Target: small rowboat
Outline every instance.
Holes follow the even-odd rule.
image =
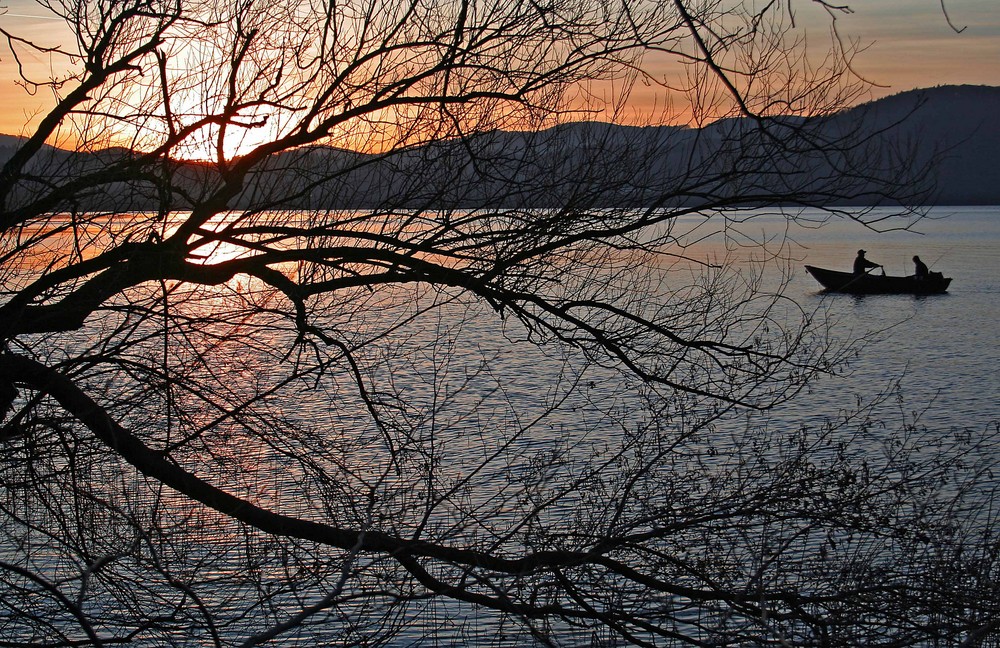
[[[823,287],[826,291],[855,294],[936,294],[946,292],[951,280],[936,272],[930,273],[927,277],[919,279],[914,276],[895,276],[867,274],[855,275],[849,272],[842,272],[806,265],[806,269]]]

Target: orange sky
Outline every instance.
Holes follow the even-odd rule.
[[[844,35],[872,45],[855,59],[855,70],[866,78],[883,86],[875,90],[875,97],[915,88],[949,84],[971,84],[1000,85],[1000,0],[945,0],[945,7],[952,24],[965,30],[956,34],[942,11],[941,0],[854,0],[850,3],[855,13],[838,17],[837,26]],[[0,133],[21,134],[29,122],[51,104],[52,96],[44,91],[33,97],[15,85],[16,68],[5,42],[0,47]],[[30,0],[7,0],[0,5],[7,10],[0,18],[0,26],[27,38],[48,44],[70,36],[61,22],[43,18],[45,12]],[[655,104],[661,108],[669,97],[655,87],[639,86],[633,96],[634,110],[637,120]],[[809,27],[822,17],[808,0],[786,0],[795,13],[799,25]],[[668,77],[676,69],[669,60],[649,60],[646,64]],[[820,25],[809,37],[818,43],[825,43],[827,28]],[[26,63],[45,69],[49,62],[45,56],[36,56]]]

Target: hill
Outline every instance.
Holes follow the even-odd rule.
[[[935,154],[941,155],[935,166],[936,189],[933,194],[933,205],[1000,204],[1000,166],[996,159],[1000,146],[1000,87],[976,86],[942,86],[900,93],[845,112],[841,115],[848,120],[862,119],[866,125],[875,124],[881,126],[902,121],[895,138],[912,146],[916,157],[924,161]]]
[[[568,123],[539,133],[494,131],[458,142],[448,140],[385,157],[368,156],[327,146],[292,151],[271,157],[256,171],[239,204],[278,208],[357,208],[393,199],[398,206],[552,205],[573,202],[649,205],[665,194],[680,204],[695,197],[686,193],[700,175],[716,183],[697,190],[753,204],[756,190],[763,196],[794,175],[808,204],[830,203],[819,190],[809,196],[810,181],[836,177],[844,161],[803,153],[798,157],[757,138],[749,120],[731,119],[699,129],[676,127],[631,127],[595,122]],[[1000,87],[944,86],[900,93],[821,118],[776,120],[770,137],[840,137],[875,129],[886,136],[871,152],[892,151],[893,162],[904,161],[916,169],[930,165],[929,183],[916,188],[911,200],[940,205],[1000,204],[1000,167],[993,159],[1000,146]],[[57,168],[59,177],[67,178],[128,157],[129,151],[115,150],[83,155],[48,148],[42,155],[58,164],[37,163],[31,169]],[[155,193],[147,187],[118,185],[104,192],[95,191],[85,208],[146,209],[153,207]],[[874,184],[856,177],[846,178],[835,204],[872,204],[882,200]],[[209,165],[177,162],[177,171],[192,196],[214,175]],[[742,165],[740,186],[719,182],[731,164]],[[0,162],[9,157],[20,139],[0,135]],[[880,161],[872,160],[876,176]],[[858,141],[861,156],[866,142]]]

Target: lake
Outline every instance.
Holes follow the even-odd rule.
[[[1000,421],[1000,336],[1000,208],[994,207],[935,208],[915,226],[916,232],[869,233],[853,222],[836,221],[818,230],[799,228],[790,233],[801,245],[800,253],[803,263],[848,271],[857,248],[866,249],[868,258],[884,265],[888,274],[913,274],[912,255],[918,255],[934,269],[954,279],[945,295],[919,296],[868,296],[828,295],[817,292],[818,284],[799,266],[789,286],[789,294],[808,308],[825,309],[837,324],[836,330],[844,337],[870,330],[880,331],[877,342],[870,345],[851,364],[851,373],[843,378],[824,378],[814,385],[810,394],[784,411],[806,417],[809,411],[829,414],[850,405],[848,395],[866,396],[898,380],[906,406],[918,410],[930,405],[921,421],[938,429],[965,428],[980,429]]]
[[[783,218],[765,213],[727,228],[728,237],[701,236],[703,220],[693,217],[677,224],[679,231],[691,230],[688,259],[712,264],[724,257],[743,260],[753,269],[763,256],[752,242],[767,242],[772,256],[760,281],[786,285],[785,293],[804,310],[830,319],[832,339],[847,342],[866,338],[841,375],[822,376],[794,399],[760,415],[773,435],[802,427],[817,428],[889,392],[875,410],[945,435],[984,430],[1000,423],[1000,351],[996,324],[1000,317],[1000,207],[935,208],[911,230],[877,234],[848,219],[833,219],[820,228],[808,225],[821,217],[819,212],[801,212],[802,225],[787,226]],[[636,394],[620,383],[603,380],[602,367],[581,368],[574,358],[519,342],[516,323],[501,323],[491,311],[460,303],[453,312],[446,303],[415,325],[406,317],[441,296],[415,295],[413,301],[402,305],[371,296],[365,312],[340,314],[346,330],[366,328],[367,318],[400,317],[377,361],[393,367],[372,375],[415,402],[442,400],[448,409],[399,412],[399,427],[425,436],[401,439],[400,452],[410,452],[407,441],[426,454],[426,468],[439,485],[454,486],[454,506],[442,505],[431,518],[432,531],[449,542],[461,543],[470,517],[503,538],[507,522],[521,514],[519,497],[547,491],[548,483],[518,484],[546,473],[554,480],[564,479],[591,457],[600,457],[643,421]],[[333,370],[324,383],[293,382],[261,407],[258,415],[281,417],[289,436],[244,435],[237,420],[221,429],[202,465],[222,484],[276,509],[333,521],[364,513],[360,493],[370,494],[372,510],[384,516],[371,524],[405,530],[420,522],[421,482],[410,488],[385,450],[383,433],[369,424],[362,404],[338,391],[338,382],[352,379]],[[299,604],[309,604],[336,579],[324,571],[300,603],[297,591],[279,589],[285,574],[298,569],[310,579],[309,565],[333,559],[319,550],[289,559],[280,543],[231,536],[232,526],[167,493],[156,493],[159,514],[176,527],[178,560],[204,581],[200,603],[231,617],[226,632],[239,637],[254,628],[254,612],[244,613],[260,591],[240,580],[248,560],[275,570],[262,576],[278,619]],[[824,295],[802,266],[806,264],[848,270],[859,247],[891,274],[911,274],[913,254],[953,279],[949,293],[932,297]],[[396,634],[391,645],[447,645],[480,640],[499,645],[525,645],[523,629],[513,628],[506,642],[494,637],[499,615],[430,599],[387,621]],[[232,391],[218,396],[237,399],[241,387],[280,381],[267,327],[245,334],[234,317],[233,328],[261,357],[224,355],[225,335],[219,335],[219,373]],[[10,559],[28,545],[36,565],[73,565],[44,537],[29,533],[26,545],[0,547],[0,558]],[[148,485],[135,475],[121,478],[108,467],[109,490],[125,510],[133,502],[141,512]],[[743,418],[718,420],[705,442],[706,455],[729,437],[738,446]],[[539,515],[539,523],[556,526],[572,518],[576,499],[570,498]],[[89,607],[97,619],[102,604],[109,619],[121,611],[111,596]],[[343,605],[362,626],[367,601]],[[304,646],[324,636],[321,626],[302,631]],[[187,415],[198,425],[215,417],[192,406]],[[396,341],[418,351],[415,356],[394,355]],[[365,564],[360,578],[377,578],[379,566]],[[167,589],[149,588],[156,605]],[[216,296],[208,295],[200,307],[214,308]],[[139,427],[146,421],[138,410],[130,422]],[[511,495],[493,487],[498,483],[511,485]],[[191,360],[176,350],[177,363]],[[690,458],[701,467],[704,456]],[[248,414],[248,429],[257,422]]]
[[[982,432],[1000,425],[1000,339],[1000,207],[934,208],[909,231],[874,232],[848,219],[831,220],[822,227],[794,226],[787,230],[783,217],[761,214],[728,230],[728,244],[717,236],[700,239],[701,219],[691,218],[688,226],[699,241],[687,248],[689,257],[711,263],[727,255],[759,260],[760,253],[751,247],[733,246],[733,241],[781,243],[772,252],[782,260],[767,266],[781,276],[765,276],[765,281],[787,280],[786,294],[809,312],[825,314],[833,324],[832,335],[844,341],[867,337],[871,339],[849,363],[844,374],[819,377],[804,393],[770,411],[718,423],[703,447],[711,454],[729,444],[740,445],[740,430],[764,420],[771,436],[806,426],[815,430],[857,408],[879,401],[870,412],[877,421],[903,422],[928,431],[926,438],[915,432],[912,443],[930,439],[926,452],[936,452],[935,437],[962,437],[969,432]],[[949,292],[943,295],[923,296],[896,295],[856,296],[823,293],[815,280],[804,271],[803,264],[849,270],[859,247],[893,275],[913,274],[912,256],[919,255],[928,265],[953,279]],[[523,404],[524,415],[542,407],[536,376],[546,365],[535,356],[501,346],[496,347],[498,365],[508,370],[510,393]],[[594,434],[594,421],[573,420],[588,408],[581,407],[572,414],[556,413],[542,429],[532,429],[530,444],[538,445],[575,438],[579,444],[607,442]],[[446,645],[456,639],[437,624],[437,614],[413,618],[410,630],[402,634],[395,646],[421,645],[431,634]],[[470,617],[453,631],[466,642],[491,639],[495,618],[469,609]],[[631,396],[621,393],[602,393],[599,387],[588,392],[600,411],[613,411],[616,403],[627,413]],[[867,439],[848,433],[853,443],[873,444],[854,448],[859,455],[879,455],[882,431],[875,429]],[[430,606],[445,618],[453,618],[450,606]],[[474,337],[485,341],[493,336],[487,331],[478,331]],[[819,213],[804,212],[803,219],[820,218]],[[508,645],[525,645],[523,635]],[[617,421],[607,419],[608,428],[614,429]]]

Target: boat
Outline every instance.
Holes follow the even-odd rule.
[[[919,279],[914,276],[893,276],[884,274],[877,275],[869,273],[858,275],[806,265],[806,269],[823,287],[825,291],[863,295],[868,294],[938,294],[946,292],[952,279],[944,277],[942,273],[932,272],[926,277]]]

